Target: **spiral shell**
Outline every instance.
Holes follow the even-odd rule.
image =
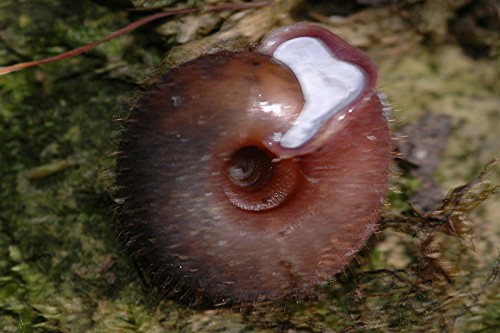
[[[126,123],[117,161],[117,185],[124,201],[119,208],[119,226],[123,242],[151,282],[167,293],[182,292],[212,300],[232,300],[240,302],[280,299],[308,294],[313,287],[326,281],[345,267],[375,229],[388,181],[391,145],[388,123],[376,90],[376,70],[367,56],[327,30],[311,24],[297,24],[276,30],[264,38],[256,52],[217,52],[182,64],[162,77],[161,81],[143,94]]]

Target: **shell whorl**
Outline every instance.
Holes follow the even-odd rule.
[[[308,102],[301,77],[285,62],[272,57],[276,46],[296,35],[313,36],[338,53],[328,45],[340,41],[342,50],[347,44],[326,30],[316,26],[299,24],[278,30],[265,38],[257,52],[223,52],[207,55],[185,63],[165,75],[158,84],[143,94],[126,125],[117,162],[117,183],[125,199],[119,208],[119,225],[124,241],[151,281],[162,289],[191,291],[209,299],[242,301],[271,300],[304,294],[316,285],[326,281],[342,269],[362,246],[375,228],[387,184],[390,156],[390,138],[387,121],[375,91],[376,72],[368,58],[355,48],[353,59],[347,57],[365,77],[364,84],[350,102],[325,118],[308,120],[320,123],[311,136],[295,147],[279,143],[284,134],[299,123]]]

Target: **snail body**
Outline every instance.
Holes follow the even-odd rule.
[[[167,293],[182,292],[218,301],[252,302],[304,295],[343,269],[375,230],[389,175],[391,143],[387,120],[376,90],[376,70],[367,56],[327,30],[310,24],[297,24],[276,30],[265,37],[255,52],[219,52],[203,56],[180,65],[163,76],[159,82],[142,95],[126,123],[117,161],[117,185],[123,200],[119,208],[120,237],[150,281]],[[340,78],[338,73],[347,74],[351,79]]]

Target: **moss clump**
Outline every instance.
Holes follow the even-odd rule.
[[[114,202],[107,189],[113,184],[113,159],[109,158],[116,147],[116,132],[119,126],[114,120],[126,103],[119,101],[136,88],[133,84],[159,63],[173,38],[160,36],[150,27],[100,47],[84,56],[0,77],[0,325],[2,332],[155,331],[217,332],[328,331],[362,332],[387,331],[494,331],[499,322],[498,250],[497,207],[490,202],[474,207],[488,196],[495,198],[494,187],[484,175],[449,194],[436,211],[424,213],[413,210],[407,199],[421,182],[415,178],[399,177],[396,181],[399,192],[390,193],[391,215],[386,214],[379,232],[347,270],[308,301],[297,304],[292,301],[260,307],[224,309],[193,309],[172,300],[160,300],[143,285],[132,263],[123,257],[115,242],[116,234],[112,227]],[[307,3],[297,14],[302,20],[315,17],[349,40],[367,49],[374,57],[381,70],[381,84],[395,105],[395,118],[401,123],[416,119],[429,109],[455,116],[459,121],[450,138],[437,174],[438,181],[448,189],[463,184],[498,152],[498,82],[494,73],[498,71],[498,63],[492,58],[471,59],[462,53],[460,47],[440,38],[429,41],[428,36],[446,36],[446,20],[440,19],[437,34],[432,32],[433,27],[412,23],[432,7],[430,1],[379,2],[372,7],[352,1],[347,12],[315,13]],[[129,3],[104,1],[70,2],[47,0],[26,3],[8,0],[0,5],[0,57],[2,65],[44,57],[87,43],[132,20],[134,15],[127,11]],[[294,21],[288,13],[291,1],[275,1],[276,6],[264,16],[269,27]],[[443,16],[456,18],[457,5],[444,3]],[[498,184],[498,168],[492,168],[487,178]],[[238,22],[239,15],[227,21]]]

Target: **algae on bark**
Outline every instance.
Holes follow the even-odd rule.
[[[394,130],[415,121],[430,110],[456,119],[437,170],[432,177],[445,190],[471,182],[500,150],[497,131],[500,126],[499,33],[477,23],[482,30],[472,31],[467,40],[456,37],[461,18],[474,19],[464,8],[487,15],[471,1],[320,1],[282,1],[269,7],[244,13],[203,14],[169,20],[163,28],[157,23],[103,45],[83,56],[0,77],[0,325],[2,332],[46,332],[105,331],[266,332],[279,331],[314,332],[353,331],[493,331],[499,324],[498,242],[500,234],[498,196],[491,193],[500,179],[499,166],[491,166],[490,171],[464,193],[479,195],[471,200],[478,203],[490,193],[490,199],[472,211],[471,215],[451,213],[461,223],[436,223],[448,220],[434,212],[414,212],[407,200],[423,181],[395,167],[393,186],[381,229],[351,266],[308,302],[276,304],[272,312],[266,306],[249,309],[195,309],[173,300],[161,300],[141,282],[133,264],[121,254],[113,227],[113,157],[121,125],[117,118],[126,117],[127,100],[133,98],[136,84],[155,70],[171,47],[177,47],[168,58],[171,63],[194,56],[215,45],[257,41],[270,28],[300,20],[320,22],[372,55],[380,70],[380,85],[394,105]],[[47,0],[28,2],[5,0],[0,5],[0,65],[42,58],[91,42],[143,14],[127,10],[133,6],[123,1],[65,1]],[[481,53],[464,52],[464,47],[476,46],[470,38],[480,39]],[[454,193],[447,202],[461,202]],[[264,23],[253,26],[247,22],[258,19]],[[170,34],[175,26],[180,33]],[[187,3],[178,1],[176,7]]]

